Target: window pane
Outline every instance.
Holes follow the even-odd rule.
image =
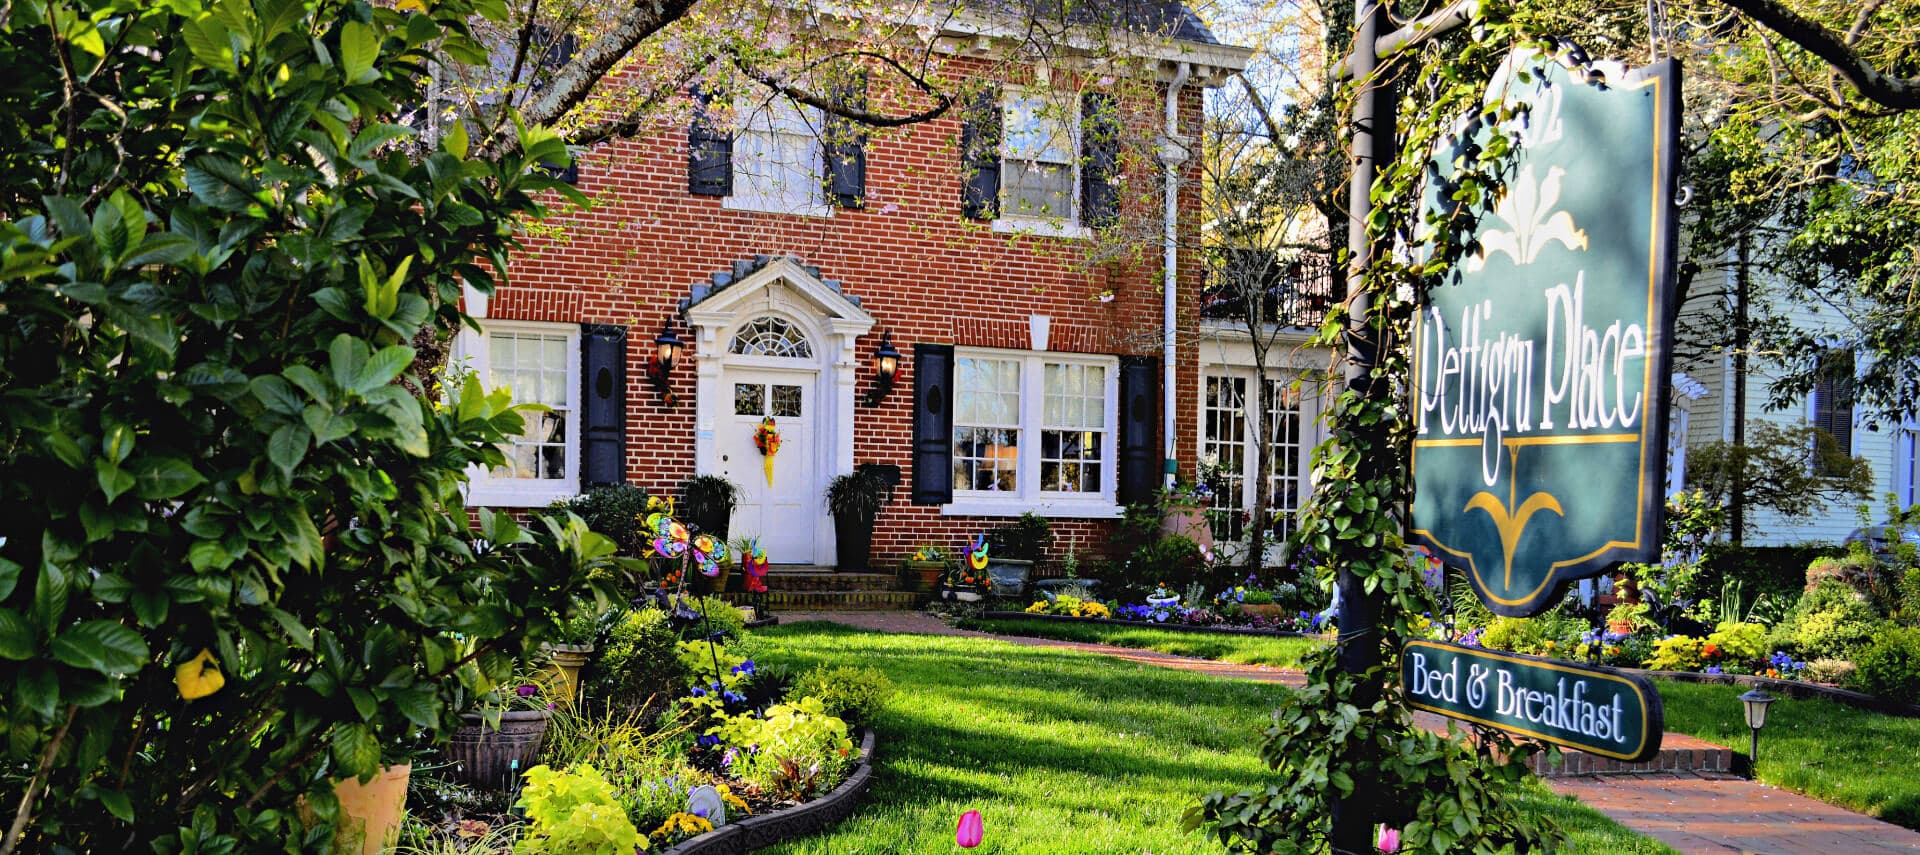
[[[1105,439],[1104,433],[1096,431],[1042,431],[1041,490],[1057,492],[1099,492],[1101,488],[1101,454]]]
[[[514,402],[540,404],[551,408],[547,413],[527,414],[523,434],[504,448],[507,464],[491,473],[496,477],[558,480],[567,478],[566,465],[567,424],[573,404],[567,336],[520,332],[488,333],[488,384],[509,389]]]
[[[776,98],[767,103],[743,101],[741,105],[745,118],[736,134],[733,155],[737,195],[753,201],[771,204],[779,210],[797,210],[822,204],[824,197],[822,182],[822,151],[817,131],[820,126],[818,111],[810,107],[801,108],[785,98]]]
[[[1203,461],[1212,461],[1215,474],[1210,485],[1215,491],[1214,505],[1208,512],[1214,536],[1225,542],[1237,542],[1245,536],[1242,514],[1245,510],[1243,491],[1245,464],[1246,423],[1244,413],[1245,379],[1210,375],[1204,381],[1200,453]]]
[[[802,387],[789,385],[772,385],[771,390],[771,415],[779,417],[798,417],[802,415]]]
[[[971,425],[1017,427],[1019,419],[1019,363],[1007,360],[964,358],[958,360],[958,375],[955,391],[956,425]]]
[[[1008,158],[1003,171],[1003,194],[1005,207],[1012,214],[1031,217],[1070,219],[1074,217],[1073,204],[1073,176],[1071,166],[1050,164],[1027,160]]]
[[[1011,491],[1017,490],[1016,472],[1018,461],[1019,431],[987,428],[956,427],[954,443],[955,489]]]
[[[1003,149],[1007,157],[1062,163],[1072,162],[1072,139],[1069,119],[1070,104],[1052,104],[1042,97],[1031,95],[1009,97],[1005,107],[1003,133]]]
[[[756,416],[765,414],[764,403],[764,386],[760,384],[736,383],[734,390],[734,415],[743,415]]]

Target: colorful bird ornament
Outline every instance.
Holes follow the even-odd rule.
[[[987,567],[989,549],[986,537],[982,534],[974,537],[967,551],[968,566],[975,571],[982,571]]]

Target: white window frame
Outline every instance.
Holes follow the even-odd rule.
[[[952,501],[941,508],[942,515],[1015,516],[1030,511],[1054,518],[1118,518],[1124,510],[1117,502],[1119,361],[1117,357],[1040,351],[976,348],[956,348],[956,396],[958,360],[973,358],[1020,362],[1019,432],[1021,449],[1016,466],[1016,489],[1012,491],[963,490],[956,482]],[[1044,366],[1050,364],[1099,366],[1104,373],[1103,396],[1104,423],[1101,450],[1101,490],[1097,493],[1041,491],[1040,477],[1044,403]]]
[[[1913,421],[1904,421],[1895,433],[1893,467],[1893,490],[1902,510],[1920,502],[1920,468],[1920,424]]]
[[[494,477],[489,470],[469,466],[466,502],[471,506],[506,507],[542,507],[579,494],[582,419],[584,412],[580,386],[581,356],[581,332],[578,324],[491,320],[482,320],[484,334],[465,328],[456,338],[449,356],[449,365],[475,372],[484,387],[490,389],[490,348],[486,336],[493,333],[555,335],[566,337],[567,393],[571,416],[567,421],[564,443],[564,476],[558,479],[530,479]]]
[[[733,192],[723,199],[724,209],[831,218],[834,209],[826,196],[825,147],[820,132],[824,125],[824,115],[818,108],[797,103],[778,95],[768,98],[752,98],[742,94],[735,102],[737,119],[731,162],[733,173]],[[755,169],[766,171],[778,168],[781,164],[768,164],[756,158],[750,163],[741,140],[750,135],[807,137],[811,157],[810,169],[812,174],[808,198],[802,201],[748,192]],[[770,117],[773,111],[782,109],[783,104],[797,112],[799,125],[807,129],[805,134],[775,126]]]
[[[1200,369],[1195,402],[1196,421],[1195,426],[1196,447],[1205,448],[1207,427],[1206,386],[1209,378],[1231,378],[1243,381],[1247,400],[1243,401],[1245,416],[1240,471],[1237,475],[1240,489],[1236,511],[1245,512],[1252,508],[1255,486],[1253,443],[1269,439],[1268,415],[1251,400],[1259,393],[1254,368],[1222,363],[1205,363]],[[1304,381],[1297,402],[1299,429],[1294,457],[1301,488],[1294,513],[1305,507],[1318,487],[1311,461],[1312,451],[1324,437],[1319,425],[1322,412],[1327,403],[1315,390],[1315,384],[1302,371],[1282,368],[1269,368],[1269,382],[1283,388],[1296,381]],[[1216,544],[1224,556],[1239,561],[1245,554],[1244,527],[1240,541]],[[1263,560],[1274,561],[1279,557],[1278,547],[1272,547]],[[1279,509],[1269,506],[1270,513]]]
[[[1003,90],[1001,102],[1000,176],[1000,197],[997,201],[998,217],[992,222],[992,230],[999,233],[1022,233],[1083,239],[1092,233],[1081,222],[1082,191],[1081,121],[1079,98],[1052,89],[1009,87]],[[1018,101],[1026,99],[1038,100],[1044,110],[1060,97],[1068,101],[1062,118],[1065,123],[1071,181],[1068,193],[1068,216],[1041,217],[1012,211],[1005,195],[1012,161],[1007,146],[1009,137],[1007,115]]]

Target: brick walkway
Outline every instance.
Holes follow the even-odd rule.
[[[1655,773],[1544,779],[1555,791],[1574,797],[1632,829],[1659,840],[1687,855],[1886,855],[1920,853],[1919,833],[1788,791],[1735,776],[1707,773]],[[1065,649],[1111,656],[1128,661],[1231,678],[1302,685],[1305,677],[1297,671],[1261,666],[1238,665],[1104,645],[997,635],[955,628],[930,615],[917,612],[781,612],[782,622],[824,620],[875,631],[992,638],[1025,646]],[[1422,727],[1444,728],[1444,719],[1423,713],[1415,718]],[[1676,733],[1672,738],[1699,742]]]

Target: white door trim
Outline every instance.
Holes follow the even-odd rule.
[[[858,337],[873,329],[873,317],[790,258],[774,259],[758,271],[688,308],[685,315],[693,334],[697,360],[696,377],[695,471],[702,474],[719,472],[716,430],[723,412],[730,412],[732,398],[725,384],[724,369],[731,364],[755,367],[816,369],[813,411],[815,488],[823,492],[831,477],[853,471],[854,392],[859,362],[855,347]],[[812,361],[731,355],[727,350],[734,334],[745,322],[770,314],[791,322],[806,334],[815,356]],[[822,500],[813,519],[815,548],[813,556],[769,556],[777,563],[835,564],[832,521]]]

